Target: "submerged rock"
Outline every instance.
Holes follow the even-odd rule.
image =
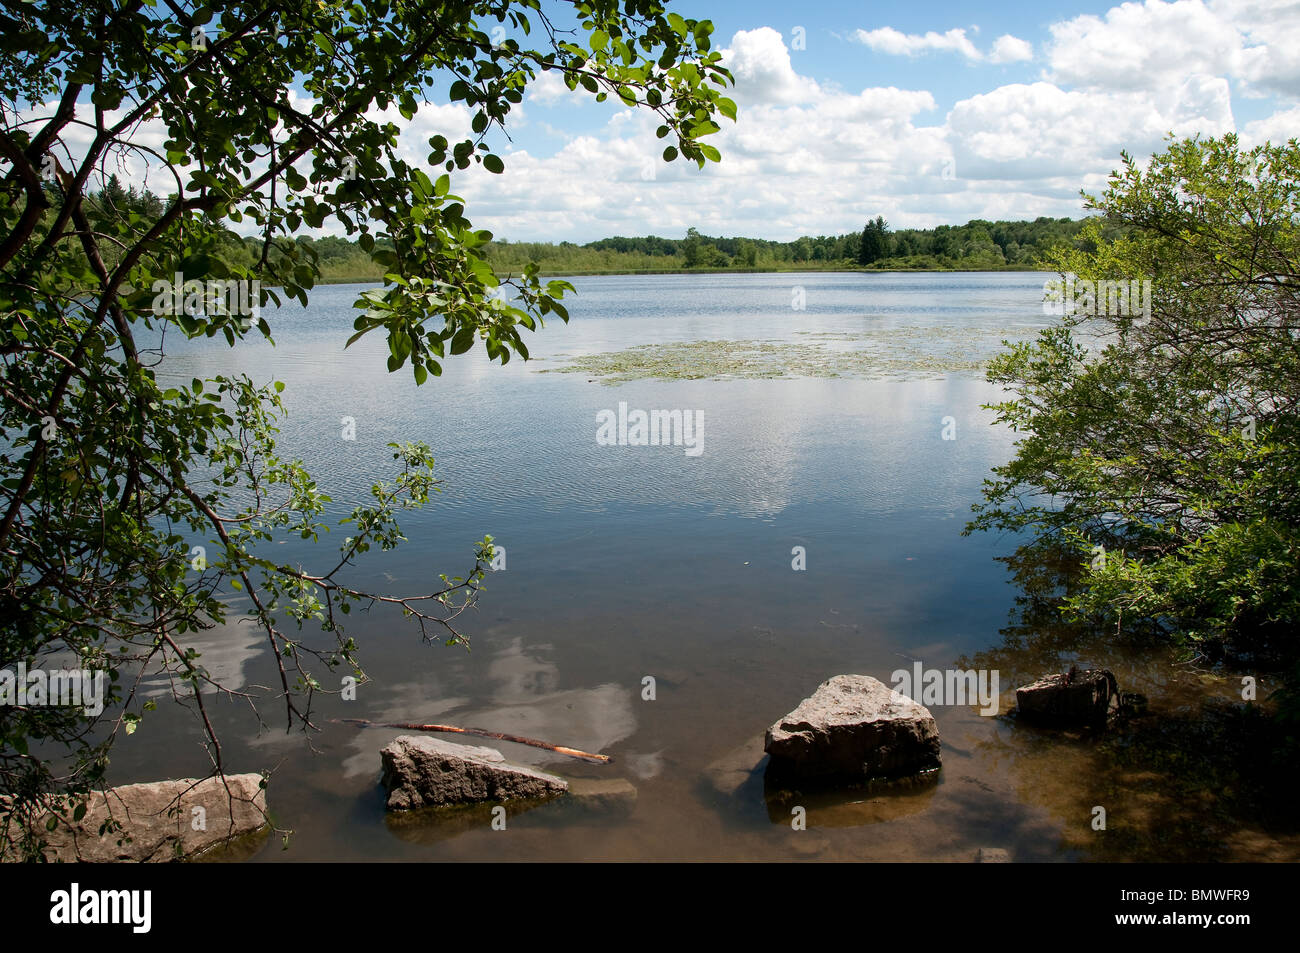
[[[53,813],[37,819],[36,828],[47,845],[43,854],[48,861],[122,862],[161,862],[190,858],[239,839],[245,842],[269,827],[263,778],[258,774],[239,774],[223,778],[187,779],[127,785],[88,795],[85,815],[73,823],[71,807],[59,812],[68,820],[58,822],[53,831],[46,831],[45,822]],[[16,858],[13,831],[10,842],[2,845],[4,860]],[[120,828],[100,834],[101,826],[114,821]]]
[[[504,820],[505,829],[512,829],[532,812],[550,805],[554,801],[533,799],[527,800],[512,799],[498,804],[486,801],[407,810],[389,810],[384,815],[385,828],[394,836],[407,843],[429,845],[445,843],[472,831],[483,831],[499,829]]]
[[[768,729],[763,746],[770,757],[768,773],[783,779],[830,783],[842,782],[857,783],[874,778],[896,778],[940,767],[940,743],[936,723],[929,710],[868,675],[838,675],[826,681],[799,706]]]
[[[499,751],[485,747],[456,744],[436,738],[402,735],[380,750],[383,769],[382,782],[388,792],[387,805],[388,810],[405,810],[444,805],[523,799],[545,799],[565,793],[569,786],[564,779],[528,767],[510,764]]]
[[[1109,670],[1090,670],[1078,671],[1072,668],[1070,672],[1045,676],[1030,684],[1016,690],[1018,716],[1048,726],[1065,727],[1104,726],[1120,709],[1121,697],[1115,677]]]
[[[738,798],[758,802],[762,799],[764,774],[769,760],[764,751],[764,735],[755,735],[746,742],[708,765],[704,772],[704,780],[713,793],[727,800]]]
[[[636,787],[624,778],[606,779],[596,779],[576,778],[569,781],[568,795],[564,800],[586,811],[601,813],[617,814],[628,813],[634,808],[638,793]]]

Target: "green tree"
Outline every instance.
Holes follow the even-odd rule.
[[[140,338],[160,331],[237,340],[272,333],[266,319],[212,300],[172,311],[170,290],[241,287],[263,305],[287,296],[305,304],[322,268],[315,250],[292,240],[298,230],[339,222],[385,279],[359,297],[353,339],[376,330],[387,336],[390,372],[408,366],[418,384],[441,372],[441,361],[481,344],[494,361],[529,355],[520,333],[564,312],[565,281],[540,282],[535,264],[504,281],[482,255],[490,233],[473,229],[452,181],[459,169],[504,170],[489,144],[540,72],[553,71],[570,87],[657,113],[665,160],[716,161],[719,153],[704,141],[736,107],[720,93],[731,80],[710,43],[711,24],[666,12],[658,0],[461,0],[433,5],[405,0],[328,0],[72,3],[7,4],[0,14],[0,161],[0,289],[3,416],[0,420],[0,665],[37,664],[61,651],[112,678],[110,706],[96,723],[79,709],[0,706],[0,788],[18,797],[4,824],[22,823],[46,792],[83,792],[103,783],[108,748],[119,732],[133,730],[144,708],[130,686],[144,666],[171,673],[198,718],[216,772],[225,766],[204,699],[224,691],[187,644],[188,634],[223,620],[233,590],[264,634],[281,674],[273,693],[291,726],[308,727],[322,669],[359,670],[357,647],[343,627],[352,606],[377,600],[402,609],[425,637],[464,642],[454,618],[476,599],[492,540],[479,543],[471,571],[429,593],[407,596],[361,591],[347,581],[357,556],[400,544],[399,510],[424,504],[433,488],[432,455],[423,444],[394,444],[395,474],[351,513],[341,550],[314,569],[275,561],[269,542],[288,533],[315,540],[329,498],[299,463],[275,452],[280,388],[229,375],[164,389]],[[87,186],[126,159],[145,161],[176,190],[153,217],[91,201]],[[409,121],[436,89],[440,100],[468,107],[474,134],[456,143],[435,133],[422,163],[405,158],[397,124],[374,118],[391,107]],[[257,236],[249,244],[232,238],[228,225]],[[206,562],[191,556],[196,539],[208,545]],[[39,849],[38,832],[22,831],[26,848]],[[51,758],[50,745],[67,746],[68,759]]]
[[[989,379],[1011,390],[1010,398],[996,405],[997,419],[1019,434],[1015,459],[995,470],[970,529],[1022,529],[1073,547],[1082,561],[1079,589],[1065,606],[1072,616],[1132,630],[1154,631],[1205,657],[1244,652],[1286,668],[1297,660],[1296,624],[1300,619],[1300,353],[1295,277],[1300,271],[1300,149],[1295,142],[1243,151],[1230,134],[1220,139],[1175,141],[1144,169],[1127,156],[1102,197],[1087,197],[1087,206],[1104,214],[1085,223],[1082,248],[1063,246],[1050,257],[1062,281],[1050,294],[1063,316],[1035,341],[1015,345],[991,364]],[[1151,281],[1149,300],[1141,294],[1144,280]]]
[[[699,266],[703,259],[703,245],[700,234],[695,228],[691,226],[688,230],[685,240],[681,243],[681,250],[685,266],[691,268]]]
[[[118,210],[129,208],[128,195],[121,185],[119,177],[116,173],[110,174],[106,183],[99,195],[100,202],[108,208]]]
[[[730,266],[731,260],[728,255],[712,243],[704,245],[701,255],[701,263],[707,267],[722,268]]]
[[[866,266],[874,263],[888,256],[889,246],[888,226],[882,216],[878,216],[874,221],[868,222],[863,231],[859,251],[859,264]]]

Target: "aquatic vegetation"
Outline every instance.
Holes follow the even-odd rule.
[[[927,326],[866,329],[861,331],[796,331],[802,340],[702,340],[640,345],[617,351],[566,357],[567,363],[542,372],[582,373],[609,385],[638,380],[848,378],[901,380],[930,379],[956,374],[982,377],[988,359],[998,352],[1003,340],[1028,338],[1038,330],[1031,326],[988,328]]]

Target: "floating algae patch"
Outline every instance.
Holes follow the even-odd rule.
[[[798,332],[809,339],[796,341],[748,340],[704,340],[643,345],[620,350],[570,358],[568,364],[541,372],[582,373],[607,385],[639,380],[846,378],[891,379],[929,379],[955,374],[982,376],[988,359],[1000,350],[1002,340],[1029,337],[1036,329],[1021,326],[1013,328],[971,329],[944,327],[915,327],[843,332]]]

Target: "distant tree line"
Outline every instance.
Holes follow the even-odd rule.
[[[1042,258],[1059,245],[1077,246],[1084,220],[1040,217],[1032,221],[1000,221],[974,220],[959,226],[894,230],[879,215],[858,232],[835,236],[804,236],[785,242],[755,238],[708,236],[691,227],[683,239],[616,236],[580,245],[564,241],[558,244],[493,242],[488,255],[496,262],[522,263],[535,259],[545,267],[615,269],[621,263],[647,270],[674,268],[774,268],[801,266],[840,267],[862,266],[883,269],[1036,267]]]
[[[804,236],[785,242],[757,238],[708,236],[691,227],[683,238],[614,236],[587,243],[512,242],[496,238],[487,246],[486,257],[499,269],[520,271],[534,261],[547,273],[657,271],[695,269],[871,268],[883,270],[1035,268],[1056,246],[1081,247],[1084,219],[1040,217],[1032,221],[970,221],[964,225],[892,230],[882,216],[875,217],[860,231],[836,236]],[[299,236],[291,241],[281,239],[265,251],[273,260],[285,256],[315,256],[324,280],[380,280],[383,272],[354,240],[331,236],[316,238]],[[157,220],[168,201],[147,189],[123,188],[115,175],[87,198],[92,211],[106,215],[135,214],[147,221]],[[217,247],[230,265],[252,265],[264,252],[261,239],[217,228]]]

